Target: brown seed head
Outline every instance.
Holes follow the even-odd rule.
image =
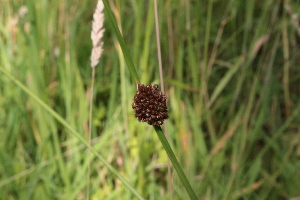
[[[136,111],[135,116],[139,121],[146,122],[151,125],[158,126],[162,125],[164,120],[168,118],[168,112],[166,102],[167,97],[161,92],[158,89],[158,85],[148,85],[144,86],[143,84],[138,84],[136,95],[134,97],[134,103],[132,104],[132,108]]]

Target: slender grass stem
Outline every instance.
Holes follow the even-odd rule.
[[[126,63],[130,71],[131,75],[136,83],[140,83],[139,78],[133,63],[133,61],[131,57],[128,49],[123,38],[119,29],[115,18],[113,13],[110,8],[109,4],[107,0],[103,0],[104,6],[105,4],[105,9],[112,26],[114,30],[123,52]]]
[[[283,83],[284,93],[285,109],[286,115],[289,116],[291,112],[291,103],[289,87],[290,77],[289,70],[290,72],[290,61],[289,56],[290,58],[289,45],[288,30],[287,26],[287,22],[288,21],[284,20],[282,26],[282,30],[283,48],[283,52],[284,62],[285,60],[283,67]],[[284,16],[285,18],[285,13]]]
[[[91,146],[92,134],[92,119],[93,101],[94,82],[95,78],[95,67],[92,67],[92,80],[91,84],[90,99],[89,116],[89,129],[88,138],[88,142]],[[88,157],[89,163],[88,167],[87,180],[87,190],[86,199],[89,199],[90,189],[90,174],[91,168],[90,157],[90,149],[88,149]]]
[[[160,35],[158,19],[157,2],[158,1],[154,0],[155,21],[156,38],[157,44],[157,54],[159,65],[159,72],[160,78],[161,90],[164,94],[165,93],[164,88],[164,79],[162,67],[162,61],[161,50],[160,43],[161,45],[160,39]],[[172,174],[170,160],[168,157],[168,185],[170,200],[173,200],[173,189],[172,178]],[[167,123],[164,123],[164,128],[166,136],[167,140],[169,136],[168,133],[168,128]]]
[[[183,171],[181,167],[166,138],[160,126],[154,126],[154,128],[165,150],[175,169],[185,188],[191,200],[197,200],[197,197],[188,180]]]

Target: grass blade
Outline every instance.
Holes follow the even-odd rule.
[[[182,169],[182,168],[179,163],[167,140],[160,126],[154,126],[154,128],[165,150],[175,169],[183,184],[191,200],[197,200],[197,197],[189,182]]]
[[[111,10],[109,4],[107,0],[103,0],[104,6],[105,4],[105,9],[112,26],[114,30],[123,52],[126,63],[130,71],[131,75],[137,84],[138,82],[139,84],[139,78],[133,63],[133,61],[130,55],[128,48],[127,48],[124,40],[119,29],[115,18],[114,15]]]
[[[237,61],[229,70],[227,73],[221,80],[214,91],[209,102],[208,107],[210,107],[214,102],[228,83],[239,68],[244,59],[244,58],[242,55]]]
[[[46,104],[39,98],[34,94],[25,86],[20,82],[12,76],[4,69],[0,66],[0,71],[2,71],[6,76],[7,77],[17,85],[26,93],[31,97],[39,104],[67,129],[69,130],[71,134],[81,141],[90,151],[94,153],[99,160],[114,174],[118,177],[129,190],[131,190],[134,195],[139,199],[144,199],[144,198],[140,196],[138,192],[130,185],[128,181],[126,181],[124,177],[119,174],[117,170],[110,165],[96,150],[96,149],[91,146],[86,139],[85,139],[64,119]]]

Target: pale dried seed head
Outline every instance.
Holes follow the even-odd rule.
[[[103,36],[105,29],[103,29],[104,17],[103,11],[104,7],[102,0],[99,0],[94,14],[93,15],[93,19],[91,35],[93,46],[91,57],[91,67],[95,67],[98,64],[103,51],[103,43],[101,40]]]

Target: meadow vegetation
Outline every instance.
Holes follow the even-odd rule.
[[[176,1],[166,0],[158,2],[162,60],[169,117],[165,122],[168,128],[169,141],[196,194],[199,199],[289,199],[300,196],[300,17],[300,2],[283,0],[266,1],[210,0],[188,0]],[[92,44],[90,37],[93,13],[97,2],[90,0],[83,1],[77,0],[0,0],[0,199],[84,199],[86,195],[87,175],[89,161],[85,142],[81,138],[88,139],[89,102],[91,79],[90,59]],[[138,122],[131,106],[136,90],[136,85],[129,72],[117,38],[110,22],[106,16],[103,52],[100,62],[96,69],[92,129],[92,145],[98,155],[91,151],[90,199],[139,199],[118,177],[123,177],[143,198],[153,200],[169,200],[167,172],[167,156],[153,128],[145,123]],[[142,84],[159,84],[159,78],[153,1],[123,0],[108,0],[115,16]],[[174,170],[172,175],[173,199],[189,199],[187,194]],[[117,175],[103,162],[102,158],[117,171]]]

